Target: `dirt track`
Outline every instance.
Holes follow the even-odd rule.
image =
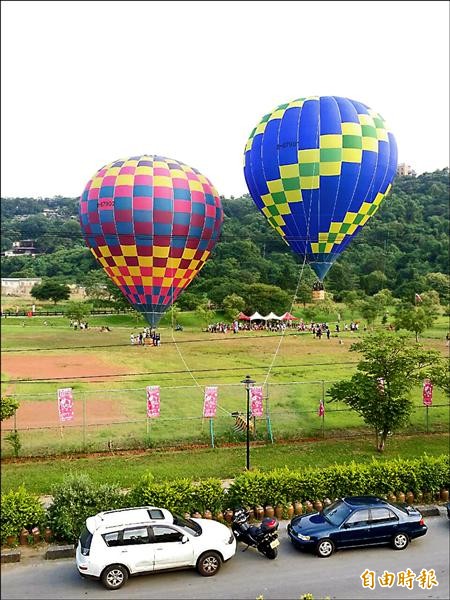
[[[12,378],[20,378],[39,379],[68,378],[59,382],[55,382],[55,399],[38,401],[38,397],[34,398],[30,397],[30,402],[22,398],[16,416],[17,428],[25,428],[54,427],[60,424],[57,405],[56,392],[57,387],[70,387],[70,378],[88,375],[94,376],[84,381],[96,381],[95,376],[117,374],[122,369],[114,364],[109,364],[97,358],[91,354],[67,355],[56,356],[39,356],[35,355],[19,356],[2,356],[2,372]],[[87,413],[88,417],[88,424],[110,423],[115,420],[125,419],[119,401],[107,400],[89,400]],[[77,399],[75,393],[74,411],[76,416],[70,425],[81,425],[83,420],[83,410],[82,401]],[[2,425],[5,430],[13,427],[13,419],[3,421]],[[13,384],[5,391],[13,394]]]

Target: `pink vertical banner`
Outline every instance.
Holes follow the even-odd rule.
[[[61,422],[69,421],[73,420],[74,416],[74,409],[72,388],[63,388],[57,390],[58,406],[59,418]]]
[[[217,404],[218,391],[218,387],[206,387],[205,390],[203,412],[203,417],[207,417],[212,418],[216,416]]]
[[[430,379],[426,378],[423,382],[423,405],[426,406],[432,406],[433,385]]]
[[[325,409],[324,404],[322,400],[320,400],[318,412],[318,416],[320,417],[324,417],[325,413]]]
[[[160,416],[160,386],[146,386],[147,398],[147,418],[156,418]]]
[[[251,408],[251,412],[253,417],[263,417],[263,388],[260,386],[250,387]]]

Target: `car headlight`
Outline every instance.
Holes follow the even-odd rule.
[[[304,541],[308,541],[312,538],[310,536],[306,536],[301,534],[302,533],[297,533],[297,537],[302,540]]]

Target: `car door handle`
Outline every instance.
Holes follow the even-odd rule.
[[[121,553],[128,553],[128,551],[126,550],[122,550]]]
[[[158,548],[155,549],[157,550],[164,550],[164,548],[160,547]]]

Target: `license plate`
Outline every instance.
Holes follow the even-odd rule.
[[[280,541],[277,539],[275,540],[273,540],[270,544],[270,546],[272,549],[275,548],[280,545]]]

